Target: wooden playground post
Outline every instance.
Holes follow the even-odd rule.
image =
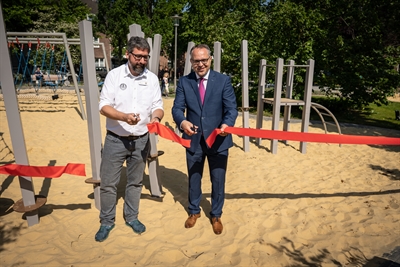
[[[294,70],[294,64],[295,64],[294,60],[289,60],[289,64],[287,67],[286,89],[285,95],[287,99],[292,99],[293,91]],[[284,108],[284,116],[283,131],[289,131],[291,119],[290,120],[291,112],[291,106],[287,104]],[[288,140],[284,140],[284,144],[288,144]]]
[[[190,53],[191,49],[195,46],[194,42],[189,42],[187,48],[185,63],[184,70],[184,74],[183,74],[184,76],[188,75],[191,71],[192,70],[190,60]]]
[[[260,60],[259,73],[258,91],[257,110],[256,125],[256,129],[261,129],[263,124],[263,120],[264,100],[265,87],[266,73],[266,62],[265,58]],[[262,140],[261,138],[256,138],[256,142],[260,147]]]
[[[279,130],[280,111],[281,95],[282,89],[283,63],[283,59],[279,57],[276,61],[275,83],[274,86],[274,99],[273,103],[272,122],[272,130]],[[278,140],[272,138],[270,148],[272,154],[276,154],[277,152],[277,146]]]
[[[309,59],[307,63],[306,72],[305,86],[304,101],[304,105],[303,109],[302,118],[301,132],[308,132],[308,128],[310,119],[311,99],[312,95],[312,89],[314,70],[315,61],[311,59]],[[300,149],[301,153],[305,154],[306,152],[307,143],[305,142],[300,142]]]
[[[102,142],[100,120],[100,116],[98,108],[98,84],[96,78],[94,57],[94,52],[92,32],[92,22],[85,20],[79,22],[79,27],[81,47],[82,64],[84,79],[84,88],[86,99],[86,106],[88,119],[87,119],[91,160],[92,178],[85,181],[93,184],[95,204],[96,208],[100,210],[101,209],[100,200],[100,172],[101,154]]]
[[[29,165],[21,119],[16,93],[14,85],[10,60],[3,16],[1,2],[0,3],[0,63],[0,78],[4,100],[4,102],[6,113],[15,159],[15,163],[23,165]],[[32,177],[19,176],[19,180],[22,197],[23,207],[36,206],[36,199],[34,190],[34,186],[32,181]],[[38,209],[26,212],[26,217],[29,227],[39,223]]]
[[[249,102],[248,81],[248,44],[247,40],[242,40],[241,62],[242,68],[242,118],[243,128],[249,128]],[[250,140],[249,136],[243,136],[243,148],[244,152],[248,152],[249,150],[249,140]]]
[[[221,43],[217,41],[218,42],[214,42],[214,51],[213,55],[214,55],[213,59],[214,63],[213,70],[217,72],[221,72]]]

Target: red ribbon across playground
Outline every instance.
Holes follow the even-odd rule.
[[[34,177],[59,178],[63,174],[69,174],[79,176],[86,176],[85,168],[85,164],[79,164],[69,163],[65,166],[33,166],[17,164],[9,164],[0,166],[0,174],[5,174],[19,176]]]
[[[283,140],[306,142],[345,144],[372,145],[400,145],[400,138],[377,136],[368,136],[346,135],[297,132],[247,128],[231,127],[227,127],[225,130],[226,133],[234,134],[240,136],[247,136],[257,138]],[[69,174],[79,176],[86,176],[84,164],[78,164],[70,163],[65,166],[32,166],[16,164],[9,164],[0,166],[0,174],[4,174],[31,177],[36,177],[57,178],[64,174]],[[153,123],[147,125],[150,133],[156,133],[166,139],[180,144],[185,147],[190,147],[190,140],[181,138],[169,128],[159,123]],[[219,129],[215,129],[206,141],[209,146],[212,146],[217,136],[222,131]]]
[[[400,138],[376,136],[370,136],[348,135],[312,133],[304,132],[296,132],[273,130],[259,129],[232,127],[227,127],[225,130],[226,133],[234,134],[240,136],[247,136],[257,138],[283,140],[307,142],[327,143],[346,144],[382,145],[400,145]],[[190,147],[190,140],[180,138],[169,128],[159,123],[147,124],[150,133],[157,133],[162,137],[181,144],[186,147]],[[218,134],[221,133],[221,129],[215,129],[206,141],[209,146],[212,146]]]

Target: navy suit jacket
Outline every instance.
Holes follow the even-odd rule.
[[[176,95],[172,109],[172,117],[179,128],[183,120],[187,120],[198,127],[198,132],[192,136],[183,133],[182,138],[187,139],[191,139],[191,145],[189,151],[194,152],[199,145],[202,134],[206,140],[215,128],[220,128],[223,123],[233,127],[238,114],[235,94],[229,77],[214,71],[210,70],[209,76],[207,82],[206,92],[203,105],[202,105],[198,88],[198,83],[196,77],[195,72],[192,72],[188,75],[180,78],[176,91]],[[217,153],[225,150],[233,146],[232,136],[229,134],[225,137],[218,135],[214,143],[210,149]]]

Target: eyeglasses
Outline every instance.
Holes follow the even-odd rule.
[[[137,55],[131,52],[129,53],[132,54],[135,60],[140,61],[141,59],[145,59],[143,60],[148,61],[150,59],[150,55]]]
[[[211,56],[206,59],[196,60],[191,60],[193,65],[197,66],[198,65],[201,63],[204,65],[206,65],[211,57]]]

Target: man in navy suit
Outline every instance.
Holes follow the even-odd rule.
[[[190,53],[193,72],[186,76],[180,78],[172,110],[173,119],[183,133],[183,139],[191,139],[191,147],[186,149],[186,156],[189,182],[188,205],[189,216],[184,224],[187,229],[193,227],[200,216],[200,202],[202,197],[201,182],[206,157],[209,167],[212,186],[211,199],[211,223],[215,234],[221,234],[223,229],[221,218],[225,195],[225,180],[228,156],[228,149],[233,146],[232,136],[224,132],[225,128],[234,125],[238,114],[235,94],[229,77],[214,71],[210,70],[212,59],[210,48],[204,44],[200,44],[193,47]],[[217,136],[213,145],[209,147],[205,141],[217,127],[222,132]]]

